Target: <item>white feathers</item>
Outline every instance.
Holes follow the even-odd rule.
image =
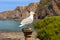
[[[19,27],[25,26],[23,25],[19,25]]]
[[[34,12],[30,12],[30,16],[25,19],[22,20],[20,24],[22,24],[18,26],[21,27],[25,25],[31,24],[33,21],[33,16]]]

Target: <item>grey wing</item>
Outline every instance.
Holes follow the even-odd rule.
[[[23,20],[22,20],[21,24],[31,24],[33,20],[31,18],[27,18]]]

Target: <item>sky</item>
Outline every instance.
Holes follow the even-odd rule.
[[[18,6],[26,6],[33,2],[39,2],[41,0],[0,0],[0,12],[6,11],[9,10],[13,10]]]

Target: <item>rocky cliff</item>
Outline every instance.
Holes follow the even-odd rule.
[[[36,19],[42,19],[46,17],[46,16],[50,17],[48,16],[59,16],[60,14],[60,0],[41,0],[41,1],[38,6],[36,13],[38,13],[36,15]]]
[[[42,19],[48,16],[48,17],[51,16],[59,16],[60,14],[60,0],[42,0],[39,2],[29,4],[31,5],[25,6],[19,6],[15,9],[10,11],[0,12],[0,19],[20,19],[18,20],[26,18],[28,15],[29,17],[29,12],[27,11],[33,11],[37,13],[34,15],[35,20],[36,19]]]
[[[29,9],[31,12],[32,10],[35,11],[36,10],[39,3],[35,2],[36,3],[32,3],[27,6],[20,6],[16,7],[16,9],[8,11],[0,12],[0,19],[14,19],[18,20],[26,18],[28,15],[29,17],[29,11],[28,13]]]

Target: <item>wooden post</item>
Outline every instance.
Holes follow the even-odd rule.
[[[24,34],[25,38],[25,40],[32,40],[32,32],[33,32],[32,28],[27,28],[22,30]]]

